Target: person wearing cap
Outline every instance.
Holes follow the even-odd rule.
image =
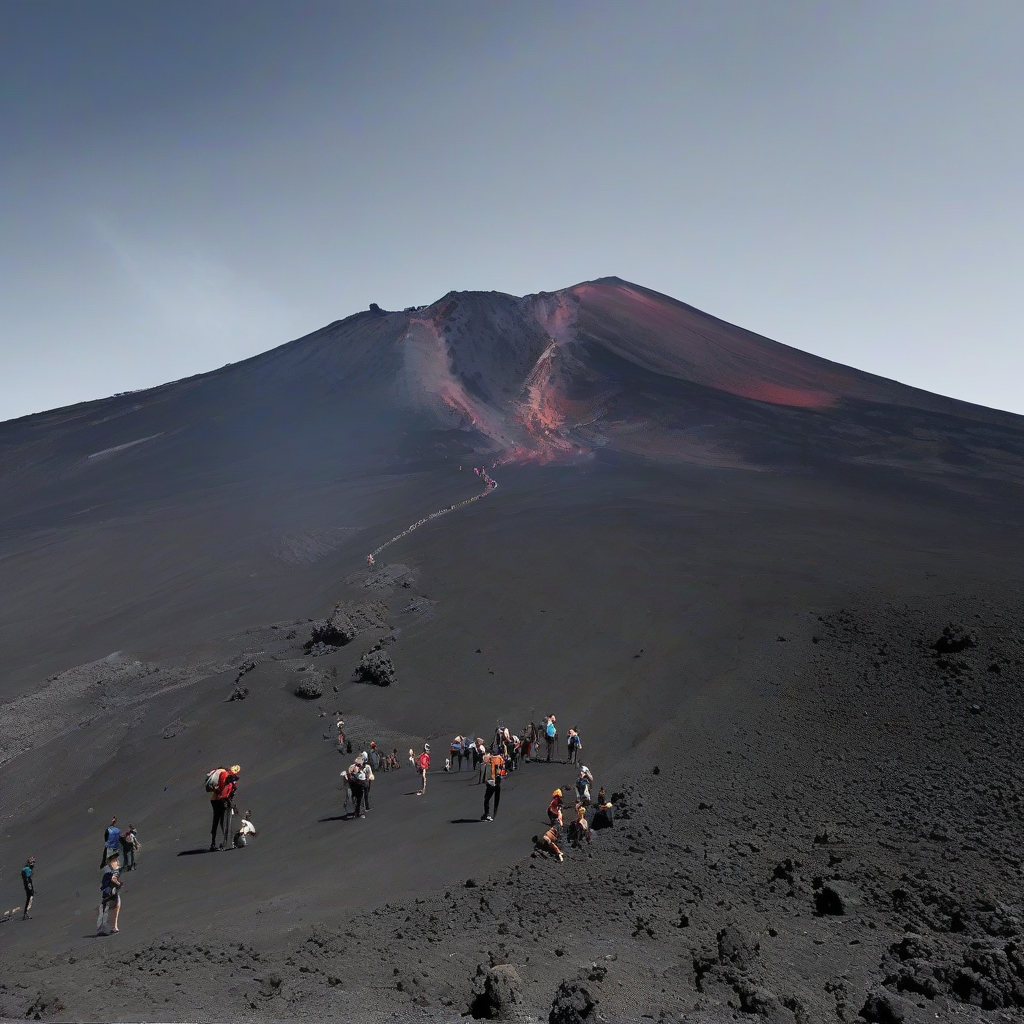
[[[430,747],[429,743],[424,743],[423,750],[415,760],[415,766],[421,778],[421,790],[415,795],[422,796],[425,792],[430,761]]]
[[[220,849],[224,849],[227,845],[231,816],[233,812],[232,801],[237,789],[241,768],[237,763],[229,769],[221,768],[217,770],[214,787],[210,795],[213,812],[210,853],[217,850],[217,836],[218,828],[222,828],[223,838]]]
[[[21,876],[25,893],[25,901],[22,920],[28,920],[30,916],[29,913],[34,900],[34,881],[35,857],[30,855],[27,859],[25,864],[21,870]]]

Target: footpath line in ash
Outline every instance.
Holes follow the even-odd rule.
[[[382,544],[367,556],[367,562],[372,565],[374,561],[380,553],[391,545],[405,537],[426,523],[478,501],[492,493],[498,487],[497,482],[482,469],[478,471],[485,484],[485,488],[481,493],[442,509],[436,511],[412,524],[400,533]]]

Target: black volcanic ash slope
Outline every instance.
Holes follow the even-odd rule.
[[[241,364],[160,388],[0,424],[0,768],[4,789],[0,882],[15,906],[24,856],[39,858],[35,920],[1,924],[0,1015],[46,1019],[438,1019],[495,1009],[496,992],[517,993],[516,1009],[553,1020],[811,1020],[1016,1020],[1024,1003],[1020,924],[1021,539],[1023,420],[910,389],[794,351],[629,283],[608,279],[531,297],[456,292],[421,310],[363,313]],[[619,822],[561,865],[529,855],[552,789],[573,782],[565,766],[529,765],[509,779],[496,822],[480,824],[481,791],[466,775],[431,774],[427,798],[413,798],[409,769],[379,777],[367,819],[343,821],[332,723],[342,713],[354,744],[406,748],[430,740],[440,757],[454,732],[490,735],[498,719],[514,728],[551,710],[584,733],[584,759],[617,801]],[[115,942],[87,939],[95,912],[97,838],[112,813],[140,828],[144,852],[126,887],[124,929]],[[218,761],[244,765],[242,797],[261,833],[250,849],[211,857],[203,773]],[[397,541],[370,572],[364,555],[424,516],[482,492],[470,467],[486,464],[499,488]],[[388,686],[369,685],[359,667],[384,654]]]

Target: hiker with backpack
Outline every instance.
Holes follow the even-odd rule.
[[[35,892],[34,887],[35,857],[30,855],[27,859],[25,864],[21,870],[21,875],[25,896],[22,921],[30,919],[29,912],[33,904]]]
[[[482,784],[484,780],[484,764],[483,760],[487,751],[482,737],[477,737],[475,744],[473,744],[471,752],[472,756],[472,769],[477,772],[478,778],[477,784]]]
[[[97,936],[114,934],[119,931],[118,923],[121,906],[121,893],[122,883],[120,877],[120,863],[119,854],[115,853],[108,858],[101,880],[101,900],[97,920]],[[105,926],[109,927],[104,931]]]
[[[593,776],[589,769],[584,764],[580,769],[576,782],[577,800],[584,808],[588,807],[591,801],[590,785],[594,782]]]
[[[101,863],[101,869],[105,868],[111,855],[120,853],[120,829],[117,825],[117,817],[113,816],[104,833],[104,845]]]
[[[578,764],[582,748],[581,739],[578,730],[574,728],[569,728],[567,735],[568,764]]]
[[[217,841],[218,828],[222,829],[223,837],[220,849],[226,849],[230,827],[230,819],[233,812],[232,801],[237,789],[241,769],[240,765],[233,765],[230,770],[220,767],[213,770],[207,775],[205,789],[209,794],[213,811],[210,852],[218,850]]]
[[[140,850],[140,845],[134,825],[129,824],[128,830],[120,835],[120,842],[122,858],[121,859],[124,871],[129,871],[134,869],[136,865],[136,853]]]
[[[489,821],[494,821],[491,812],[491,803],[493,797],[493,813],[497,813],[500,800],[502,778],[506,775],[505,760],[502,754],[496,753],[489,753],[484,756],[485,768],[485,787],[484,810],[480,820]]]
[[[461,772],[463,758],[465,753],[465,743],[464,738],[460,735],[456,735],[452,741],[450,747],[450,765],[451,769]],[[456,768],[456,762],[459,767]]]
[[[548,716],[545,726],[546,760],[549,764],[552,759],[552,753],[554,752],[558,734],[556,726],[556,719],[553,714]]]
[[[358,755],[347,773],[349,785],[351,789],[354,805],[352,817],[365,818],[365,812],[363,808],[363,803],[367,794],[367,786],[366,767],[362,755]]]

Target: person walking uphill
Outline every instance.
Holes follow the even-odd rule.
[[[129,824],[128,830],[120,835],[121,857],[121,861],[124,871],[132,871],[135,867],[135,855],[140,850],[140,845],[136,831],[133,825]]]
[[[34,899],[34,882],[35,860],[34,856],[29,856],[25,864],[21,870],[21,877],[25,893],[25,900],[22,920],[28,920],[30,916],[29,912],[32,906]]]
[[[120,891],[123,883],[120,878],[120,867],[119,856],[115,853],[109,858],[101,880],[101,900],[97,922],[97,935],[117,933],[121,903]],[[105,932],[103,927],[109,923],[109,929]]]
[[[220,827],[223,833],[222,849],[227,846],[233,798],[236,792],[241,769],[240,765],[233,765],[230,770],[222,767],[215,769],[208,774],[205,787],[210,796],[212,808],[212,820],[210,853],[217,850],[217,832]]]
[[[484,756],[485,772],[485,787],[484,810],[481,820],[492,821],[491,804],[493,797],[493,812],[496,816],[500,802],[502,777],[506,774],[505,761],[503,755],[496,753],[489,753]]]
[[[114,816],[104,832],[104,848],[100,867],[105,868],[111,855],[120,853],[120,829],[117,825],[117,817]]]

